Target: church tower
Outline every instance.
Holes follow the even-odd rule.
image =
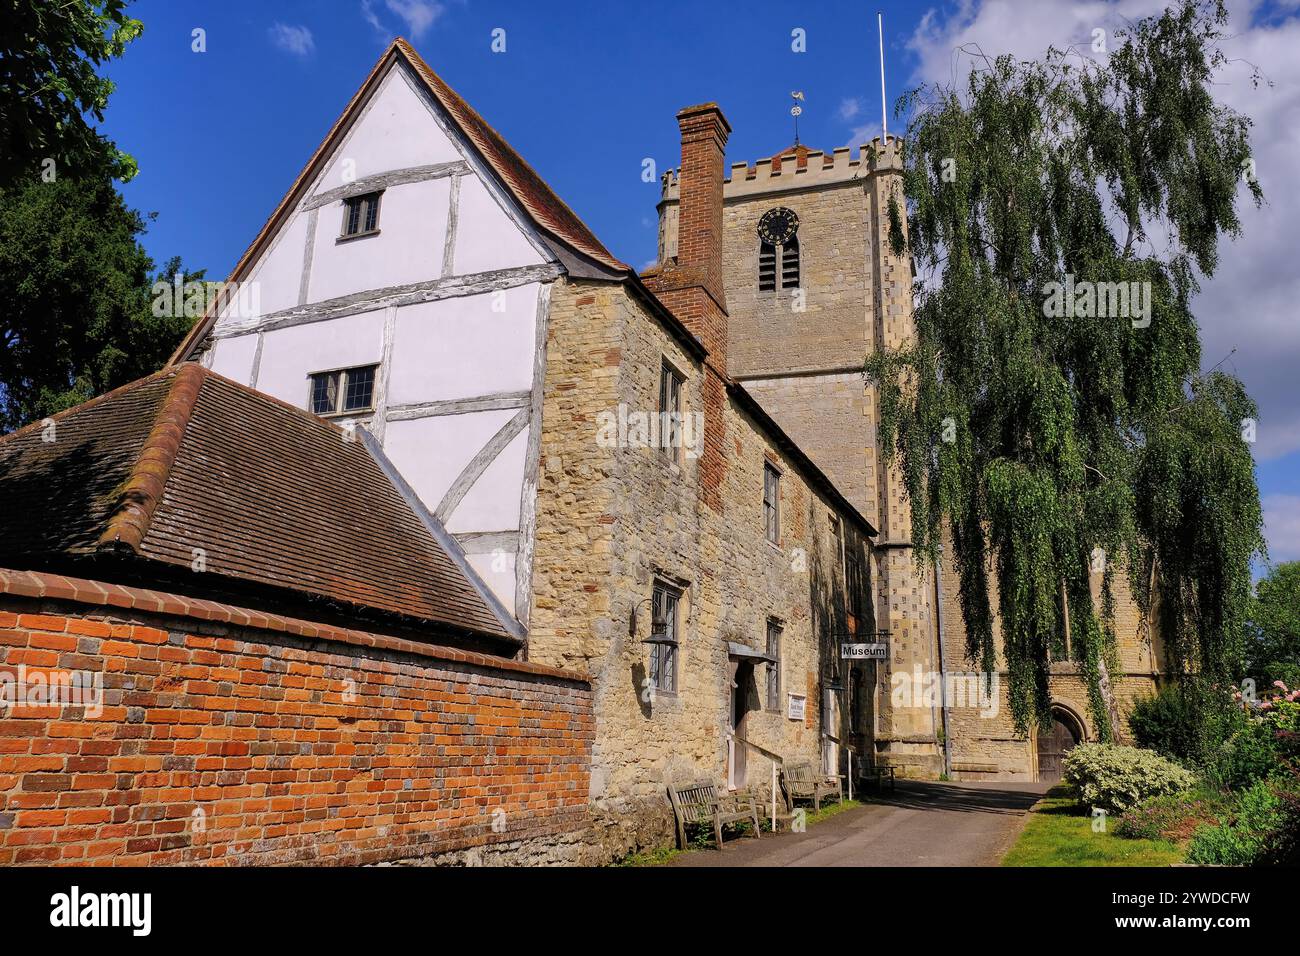
[[[888,649],[888,660],[866,664],[871,721],[854,740],[859,753],[909,776],[935,777],[944,771],[941,709],[926,698],[895,706],[891,693],[895,673],[925,677],[941,672],[934,573],[916,568],[910,543],[910,512],[899,474],[884,467],[878,454],[876,393],[863,376],[864,357],[882,346],[899,347],[914,335],[909,262],[892,254],[887,241],[889,196],[902,194],[899,141],[891,137],[862,146],[856,159],[848,146],[826,153],[799,145],[755,164],[735,163],[723,184],[723,275],[729,319],[726,364],[728,374],[748,390],[878,530],[873,568],[875,628]],[[665,176],[659,209],[659,264],[669,266],[677,256],[680,196],[676,171]],[[852,686],[858,675],[843,672],[841,685]],[[866,573],[847,562],[846,575]],[[828,635],[837,644],[849,635]],[[855,626],[860,641],[866,627]]]

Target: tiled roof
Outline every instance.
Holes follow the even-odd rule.
[[[200,548],[207,573],[224,582],[241,581],[498,638],[518,635],[470,572],[434,536],[360,440],[335,425],[190,363],[168,369],[0,439],[0,555],[5,558],[120,554],[190,569]]]
[[[608,267],[621,272],[630,272],[630,267],[614,257],[584,223],[558,196],[534,169],[470,106],[435,73],[405,39],[399,38],[393,42],[425,82],[429,90],[448,113],[464,135],[471,141],[538,226],[568,246]]]

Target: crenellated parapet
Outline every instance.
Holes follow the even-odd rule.
[[[862,179],[874,173],[902,170],[901,138],[890,136],[883,140],[879,136],[856,148],[844,146],[828,152],[795,146],[783,153],[748,164],[744,162],[732,164],[724,182],[724,201],[742,199],[746,196],[838,185],[849,181]],[[678,170],[672,169],[662,176],[661,204],[676,204],[679,200]]]

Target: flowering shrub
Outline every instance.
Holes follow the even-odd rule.
[[[1216,825],[1203,827],[1197,831],[1189,847],[1188,860],[1194,863],[1237,866],[1263,863],[1282,836],[1286,804],[1278,787],[1266,781],[1259,781],[1239,794],[1232,812],[1221,819]]]
[[[1209,770],[1218,784],[1229,789],[1249,788],[1254,782],[1270,778],[1285,779],[1300,771],[1300,690],[1290,691],[1282,681],[1274,682],[1274,693],[1255,699],[1244,699],[1239,691],[1233,695],[1237,704],[1235,720],[1236,729],[1227,737]]]
[[[1076,787],[1083,804],[1111,812],[1122,812],[1151,797],[1190,790],[1196,784],[1193,775],[1183,768],[1151,751],[1108,744],[1081,744],[1070,751],[1063,760],[1063,775],[1066,782]]]
[[[1230,803],[1227,797],[1214,791],[1166,794],[1147,799],[1122,814],[1114,830],[1115,835],[1127,838],[1161,839],[1179,842],[1190,838],[1200,826],[1216,824],[1221,813],[1225,812]]]

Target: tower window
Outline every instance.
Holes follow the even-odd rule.
[[[800,254],[797,236],[791,235],[787,241],[781,246],[781,285],[782,289],[798,288],[800,284]]]
[[[773,245],[764,242],[760,244],[759,261],[759,291],[774,291],[776,287],[777,262],[776,249]]]
[[[759,291],[774,291],[778,288],[785,289],[798,288],[800,283],[800,252],[796,234],[799,223],[798,215],[788,208],[778,207],[765,212],[759,222],[757,231],[760,242],[759,253]]]

